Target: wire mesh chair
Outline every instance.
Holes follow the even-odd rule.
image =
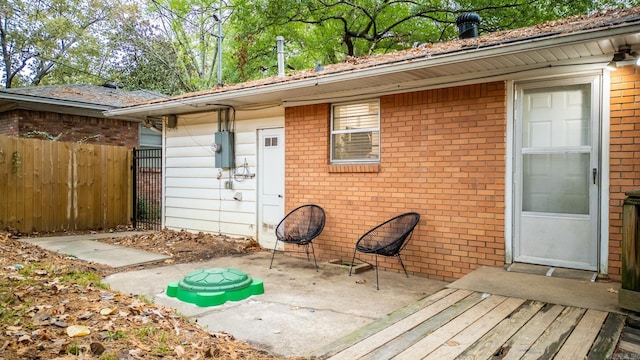
[[[318,236],[322,231],[324,227],[326,218],[324,210],[320,206],[313,204],[307,204],[294,209],[283,218],[276,228],[275,232],[276,236],[276,241],[269,269],[271,269],[278,242],[279,241],[289,244],[294,244],[303,247],[309,262],[309,245],[313,254],[316,271],[318,271],[318,267],[313,246],[312,240]]]
[[[409,212],[397,216],[382,223],[373,228],[360,237],[356,243],[350,269],[349,276],[351,276],[357,252],[375,255],[375,265],[361,259],[358,259],[375,267],[376,275],[376,287],[379,291],[378,268],[378,255],[390,257],[391,256],[397,257],[408,279],[408,275],[399,253],[403,250],[411,236],[415,227],[419,221],[420,215],[415,212]]]

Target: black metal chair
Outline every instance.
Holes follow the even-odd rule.
[[[397,257],[408,279],[408,275],[399,253],[403,250],[411,236],[415,227],[419,221],[420,215],[415,212],[409,212],[397,216],[382,223],[373,228],[360,237],[356,243],[350,269],[349,276],[351,276],[357,252],[375,255],[375,265],[361,259],[358,259],[375,267],[376,275],[376,286],[379,291],[378,270],[378,255],[385,256],[393,256]]]
[[[288,244],[293,244],[303,246],[309,262],[309,245],[313,254],[316,271],[318,271],[318,267],[313,246],[312,240],[318,236],[322,231],[324,227],[326,218],[324,210],[320,206],[313,204],[305,204],[293,210],[286,215],[277,226],[275,231],[276,237],[271,263],[269,267],[271,270],[277,247],[278,241]]]

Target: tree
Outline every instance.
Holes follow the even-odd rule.
[[[0,46],[2,53],[1,71],[4,88],[51,83],[94,82],[102,80],[107,72],[106,64],[110,49],[109,40],[111,35],[118,32],[116,24],[113,20],[135,9],[134,7],[120,6],[107,0],[57,0],[51,1],[29,0],[5,0],[0,6]]]
[[[187,91],[193,91],[214,86],[219,80],[215,69],[218,69],[217,62],[219,39],[220,34],[218,26],[222,20],[220,8],[221,2],[212,0],[150,0],[150,15],[158,25],[159,34],[165,39],[164,43],[170,47],[166,49],[172,58],[176,71]]]
[[[480,27],[481,33],[517,28],[612,6],[630,6],[629,1],[621,0],[594,1],[590,0],[570,0],[561,2],[554,0],[421,0],[235,0],[229,29],[234,33],[233,53],[234,63],[230,66],[238,69],[235,74],[240,81],[274,74],[272,65],[264,65],[275,63],[275,35],[285,35],[287,39],[288,64],[295,68],[312,68],[319,61],[326,63],[335,63],[350,57],[371,55],[409,48],[415,44],[445,41],[457,38],[456,18],[464,12],[476,12],[484,19]]]
[[[111,77],[116,84],[120,84],[124,89],[131,90],[145,89],[168,95],[175,95],[190,91],[192,88],[184,79],[180,70],[174,65],[178,62],[177,55],[173,50],[173,45],[170,40],[160,35],[158,29],[145,20],[131,23],[124,27],[122,37],[118,40],[117,61],[114,61]]]

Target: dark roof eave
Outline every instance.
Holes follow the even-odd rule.
[[[0,100],[22,103],[37,103],[47,105],[62,106],[78,108],[101,111],[106,111],[116,108],[112,106],[95,104],[84,102],[65,100],[55,99],[44,97],[28,95],[16,94],[0,91]]]

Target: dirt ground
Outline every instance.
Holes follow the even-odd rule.
[[[271,354],[234,339],[226,333],[212,333],[167,308],[154,305],[146,299],[113,292],[100,281],[103,276],[128,269],[114,269],[107,266],[85,262],[46,251],[35,246],[17,241],[21,234],[0,231],[0,355],[0,360],[27,359],[231,359],[278,359]],[[164,262],[148,264],[136,268],[160,266],[168,264],[205,261],[211,258],[262,250],[254,240],[164,230],[125,238],[110,238],[108,232],[102,241],[173,256]],[[29,234],[35,236],[61,234]]]
[[[174,231],[166,230],[146,233],[140,235],[120,237],[107,237],[98,241],[111,244],[135,248],[146,251],[171,256],[171,258],[158,263],[153,263],[118,269],[118,271],[128,271],[136,269],[155,267],[163,265],[173,264],[202,262],[217,257],[236,255],[256,251],[264,251],[255,239],[233,238],[222,235],[214,235],[206,233],[193,233],[185,231]]]

